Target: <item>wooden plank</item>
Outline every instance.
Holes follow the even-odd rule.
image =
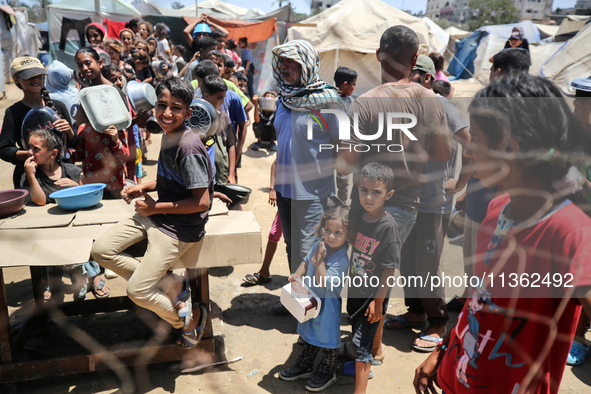
[[[6,294],[4,283],[3,271],[0,267],[0,363],[10,363],[12,360],[11,342],[10,327],[8,309]]]
[[[11,383],[60,376],[106,370],[110,369],[108,363],[113,356],[117,358],[126,366],[144,365],[178,361],[195,356],[194,352],[209,354],[214,353],[214,338],[201,339],[196,349],[189,350],[183,349],[175,344],[129,349],[125,349],[89,355],[83,355],[65,358],[59,358],[19,363],[10,363],[0,364],[0,383]],[[153,354],[152,358],[146,358],[145,354]]]

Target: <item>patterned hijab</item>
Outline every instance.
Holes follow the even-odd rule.
[[[321,80],[318,74],[319,68],[319,57],[317,52],[313,46],[308,42],[303,40],[294,40],[278,46],[272,49],[273,57],[273,73],[279,89],[279,99],[284,106],[295,111],[305,112],[311,109],[315,110],[333,105],[344,106],[336,88]],[[290,86],[285,84],[281,76],[280,67],[280,57],[292,59],[302,65],[302,77],[300,86]]]

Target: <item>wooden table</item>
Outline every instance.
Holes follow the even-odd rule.
[[[15,217],[0,220],[0,384],[109,369],[115,359],[126,366],[182,360],[192,351],[214,353],[214,336],[209,312],[203,338],[195,350],[185,350],[173,343],[160,345],[111,349],[87,354],[21,362],[11,335],[6,294],[2,269],[9,267],[30,266],[36,310],[47,313],[47,305],[44,301],[39,271],[40,266],[62,266],[80,263],[88,260],[93,241],[117,221],[134,214],[133,209],[121,200],[104,200],[98,206],[76,212],[63,211],[53,203],[45,207],[27,206]],[[214,203],[206,229],[206,235],[198,262],[182,262],[187,269],[194,304],[204,304],[210,313],[208,268],[260,262],[262,252],[261,229],[251,212],[228,211],[222,203]],[[67,316],[85,315],[131,309],[135,306],[127,297],[111,297],[106,299],[95,299],[82,302],[67,302],[59,306],[61,312]]]

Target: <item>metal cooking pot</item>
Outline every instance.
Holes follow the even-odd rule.
[[[27,151],[29,144],[29,138],[31,131],[42,129],[52,128],[54,122],[60,119],[57,113],[52,109],[48,107],[44,107],[30,110],[25,117],[21,126],[21,139],[22,147]]]
[[[192,110],[192,114],[185,122],[186,126],[201,137],[205,136],[210,137],[214,135],[218,131],[220,120],[218,113],[212,104],[202,99],[193,99],[190,107]]]
[[[156,77],[160,79],[166,77],[168,71],[165,71],[164,68],[167,64],[166,62],[159,60],[151,62],[151,65],[156,75]]]
[[[248,202],[252,189],[242,185],[234,184],[227,183],[227,184],[220,186],[215,190],[218,190],[224,194],[232,200],[230,207],[233,207],[239,204],[245,204]]]
[[[129,100],[135,111],[140,112],[148,112],[152,110],[155,106],[157,99],[154,87],[150,84],[146,83],[142,83],[135,81],[128,82],[126,87],[127,93]]]

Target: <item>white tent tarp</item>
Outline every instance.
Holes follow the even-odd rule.
[[[578,78],[584,78],[591,75],[591,23],[588,23],[572,38],[568,41],[551,57],[542,66],[539,75],[551,80],[555,83],[567,94],[575,94],[574,90],[569,85],[572,80]]]
[[[381,83],[379,64],[376,59],[375,51],[379,46],[379,41],[382,34],[387,28],[396,25],[406,25],[417,33],[421,44],[427,45],[430,51],[440,51],[445,49],[447,42],[443,44],[425,21],[393,7],[379,0],[342,0],[330,8],[288,29],[288,40],[301,39],[308,41],[319,51],[321,63],[320,75],[325,81],[332,83],[335,70],[339,66],[345,66],[356,70],[358,74],[356,94],[361,94]]]
[[[48,6],[48,12],[50,51],[50,61],[59,60],[72,69],[77,69],[74,60],[75,51],[80,48],[81,40],[80,33],[84,35],[84,29],[81,28],[80,32],[75,28],[89,24],[88,20],[101,23],[105,17],[115,21],[127,21],[135,17],[140,17],[140,12],[132,6],[122,0],[100,0],[100,14],[95,13],[95,0],[65,0]],[[63,25],[64,18],[69,19],[71,23],[65,29]]]
[[[203,13],[221,19],[236,19],[250,11],[246,8],[245,8],[227,3],[219,0],[205,0],[207,1],[198,2],[196,6],[194,5],[183,8],[180,10],[183,16],[199,16]]]
[[[448,27],[444,30],[454,39],[461,39],[466,37],[471,34],[470,33],[469,31],[462,30],[453,26]]]

